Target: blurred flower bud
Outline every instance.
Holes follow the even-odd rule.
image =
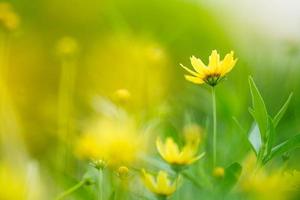
[[[126,166],[122,166],[118,168],[117,171],[117,175],[120,179],[124,180],[128,178],[129,176],[129,170]]]
[[[66,37],[61,38],[57,43],[56,48],[57,54],[62,57],[69,57],[73,56],[78,53],[79,49],[77,41],[74,38],[66,36]]]
[[[126,89],[119,89],[115,91],[113,95],[114,102],[115,100],[116,102],[121,104],[125,104],[130,100],[131,96],[130,92]]]
[[[91,165],[95,168],[99,170],[103,170],[107,165],[107,163],[103,160],[93,160],[91,163]]]
[[[194,124],[189,124],[185,125],[183,130],[184,138],[186,142],[186,143],[194,145],[198,145],[200,142],[202,138],[202,134],[203,132],[202,128],[198,125],[193,123]]]
[[[13,31],[18,28],[20,22],[19,17],[13,10],[10,4],[2,2],[1,4],[0,2],[0,23],[2,27],[6,30],[11,31]]]
[[[215,167],[213,171],[213,176],[217,178],[223,178],[225,174],[225,171],[223,167]]]

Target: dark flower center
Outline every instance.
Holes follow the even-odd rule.
[[[208,85],[214,86],[218,84],[218,83],[221,79],[221,78],[220,74],[210,74],[212,75],[207,75],[204,79],[205,83],[210,84]]]

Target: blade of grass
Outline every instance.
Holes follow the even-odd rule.
[[[293,93],[291,93],[286,101],[278,112],[273,119],[274,128],[275,126],[276,128],[278,124],[280,120],[281,120],[287,109],[293,95]]]

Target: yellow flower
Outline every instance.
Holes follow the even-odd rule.
[[[238,59],[234,59],[234,52],[232,51],[228,54],[226,54],[226,55],[222,61],[220,61],[220,57],[216,50],[213,50],[209,58],[209,63],[207,67],[200,59],[199,59],[193,56],[189,59],[191,59],[191,63],[195,71],[189,69],[181,64],[182,67],[192,75],[185,75],[186,80],[190,81],[196,84],[199,84],[206,83],[212,86],[213,86],[217,85],[220,80],[229,72],[231,71],[235,64],[237,60]]]
[[[78,140],[76,148],[76,153],[79,157],[94,160],[102,160],[107,163],[108,167],[113,167],[123,165],[129,165],[135,162],[145,149],[144,138],[138,135],[138,132],[134,122],[129,119],[124,120],[110,119],[103,118],[99,120],[94,124],[91,125]]]
[[[126,166],[122,166],[118,168],[117,171],[117,175],[120,179],[125,180],[129,177],[130,173],[129,175],[129,170]]]
[[[14,200],[12,199],[19,200],[25,200],[26,198],[26,190],[28,189],[26,186],[26,180],[24,175],[10,166],[9,165],[0,163],[0,192],[0,199],[3,200]]]
[[[202,128],[199,125],[192,123],[184,126],[183,133],[185,141],[191,144],[195,144],[196,145],[200,143],[203,138],[203,132]]]
[[[252,199],[262,200],[269,199],[276,200],[299,199],[294,197],[299,197],[300,173],[299,171],[294,171],[290,172],[288,171],[284,172],[281,170],[270,170],[263,167],[257,170],[256,165],[256,159],[255,155],[251,154],[252,155],[247,156],[243,164],[243,171],[237,186],[237,189],[241,192],[248,195]]]
[[[131,96],[130,92],[126,89],[119,89],[115,91],[113,97],[116,102],[121,104],[125,104],[130,100]]]
[[[64,57],[72,56],[77,53],[78,53],[79,49],[78,43],[77,42],[74,38],[67,36],[64,37],[59,39],[56,45],[56,50],[58,55]]]
[[[10,4],[8,3],[1,2],[0,5],[0,22],[1,24],[6,30],[11,31],[16,30],[19,25],[20,22],[19,17],[13,10]]]
[[[225,171],[223,167],[215,167],[213,171],[213,176],[217,178],[223,178],[225,174]]]
[[[174,141],[172,138],[168,137],[166,140],[165,144],[163,144],[160,138],[157,139],[156,144],[159,153],[164,160],[175,167],[178,166],[178,167],[187,165],[191,164],[199,159],[204,156],[204,153],[201,154],[197,156],[196,155],[198,151],[199,142],[195,143],[194,139],[192,144],[187,141],[186,145],[183,147],[181,151],[180,151],[178,146]]]
[[[159,172],[156,178],[152,176],[152,175],[148,173],[143,169],[142,172],[142,180],[144,184],[150,191],[159,196],[161,196],[166,197],[171,195],[176,191],[177,185],[177,180],[175,180],[172,184],[169,179],[167,172],[163,171],[159,171]]]

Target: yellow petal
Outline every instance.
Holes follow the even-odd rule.
[[[201,84],[205,82],[201,79],[201,78],[193,76],[187,75],[185,75],[185,79],[196,84]]]
[[[156,186],[153,176],[149,174],[143,169],[142,170],[142,180],[144,184],[150,191],[155,192],[156,192]]]
[[[170,138],[167,138],[165,145],[165,159],[169,162],[176,162],[177,158],[178,160],[179,153],[179,149],[177,145],[173,140],[173,139],[169,137]]]
[[[193,71],[181,64],[179,65],[187,71],[194,76],[198,76],[198,73],[197,73]]]
[[[179,160],[180,164],[189,164],[191,160],[196,153],[197,152],[197,148],[198,146],[196,147],[188,145],[184,146],[184,147],[180,153],[180,162]]]
[[[220,57],[216,50],[213,50],[210,56],[209,57],[209,67],[213,70],[217,69],[219,65],[220,59]]]
[[[189,164],[191,164],[195,162],[205,156],[205,152],[203,152],[203,153],[197,156],[192,158],[189,162]]]
[[[157,188],[161,190],[159,191],[167,191],[169,186],[168,174],[167,173],[163,171],[159,171],[157,178]]]
[[[235,59],[233,59],[234,53],[232,50],[230,53],[225,56],[221,64],[221,75],[223,76],[230,71],[231,71],[237,61],[237,59],[233,60]]]
[[[191,63],[193,67],[196,71],[197,72],[202,75],[205,74],[205,73],[207,69],[205,68],[207,68],[203,62],[202,63],[201,59],[199,59],[194,56],[193,56],[191,58],[190,57]]]

